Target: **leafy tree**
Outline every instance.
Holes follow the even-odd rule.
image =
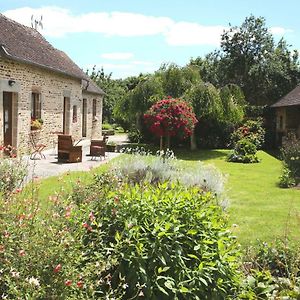
[[[218,88],[220,88],[228,84],[236,84],[241,88],[245,96],[247,103],[251,105],[268,105],[274,102],[294,88],[300,79],[300,72],[297,51],[290,51],[290,46],[282,39],[276,44],[273,37],[265,23],[265,18],[250,16],[245,19],[241,26],[231,26],[228,30],[224,32],[221,38],[221,48],[210,53],[204,58],[199,57],[191,60],[189,64],[197,67],[203,81],[211,83]]]
[[[239,87],[235,85],[228,85],[220,89],[218,89],[210,83],[200,83],[200,84],[192,86],[192,88],[186,92],[185,97],[192,105],[197,118],[199,121],[195,129],[195,138],[199,145],[210,147],[226,146],[229,141],[231,132],[233,131],[235,126],[244,118],[244,111],[243,107],[244,99],[243,94]],[[195,149],[195,144],[191,146]]]
[[[165,96],[177,97],[181,97],[185,92],[188,89],[194,84],[200,81],[200,76],[198,71],[195,67],[191,66],[181,67],[175,64],[163,64],[160,68],[155,74],[160,78]]]
[[[270,104],[286,93],[299,81],[300,77],[297,51],[292,56],[288,49],[288,45],[282,39],[276,47],[273,37],[265,23],[265,19],[261,17],[255,18],[254,15],[246,18],[240,27],[233,26],[223,34],[221,44],[222,56],[220,61],[222,66],[226,66],[225,83],[234,83],[240,86],[243,90],[247,101],[251,104],[257,105]],[[285,83],[282,86],[281,82]]]
[[[163,150],[163,137],[166,137],[167,141],[166,144],[166,148],[170,148],[170,137],[177,136],[184,139],[192,135],[194,125],[198,122],[193,112],[191,107],[185,102],[179,99],[168,98],[161,100],[154,104],[144,116],[145,121],[149,128],[151,132],[155,135],[160,138],[161,142],[160,145],[160,149]]]

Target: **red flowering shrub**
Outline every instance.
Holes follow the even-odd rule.
[[[194,126],[197,122],[195,115],[193,112],[191,107],[185,102],[179,99],[168,98],[159,101],[150,108],[144,116],[145,123],[148,125],[149,129],[152,133],[158,137],[166,137],[177,136],[183,139],[189,137],[192,133]]]

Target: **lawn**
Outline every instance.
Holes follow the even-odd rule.
[[[229,209],[229,219],[233,231],[237,236],[240,243],[245,246],[257,243],[257,240],[271,242],[278,238],[289,238],[293,244],[299,243],[300,234],[300,190],[294,189],[281,189],[277,185],[281,170],[281,161],[263,151],[259,151],[258,155],[262,163],[252,164],[246,164],[230,163],[225,161],[228,150],[202,150],[194,152],[178,151],[176,154],[179,159],[182,159],[189,163],[200,160],[206,163],[212,163],[228,176],[227,189],[227,194],[230,200]]]

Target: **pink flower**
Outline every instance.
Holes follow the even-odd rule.
[[[94,212],[90,212],[89,217],[90,221],[94,221],[95,219],[95,217],[93,213]]]
[[[67,280],[64,282],[65,286],[71,286],[72,285],[72,281],[71,280]]]
[[[62,268],[61,264],[58,264],[54,269],[53,271],[54,273],[58,273],[61,269]]]
[[[78,281],[76,285],[77,285],[78,288],[83,288],[83,281],[79,280],[81,281]]]
[[[89,225],[85,222],[81,225],[85,228],[88,228]]]
[[[23,249],[19,251],[19,256],[23,257],[24,256],[26,255],[25,249],[24,251]]]

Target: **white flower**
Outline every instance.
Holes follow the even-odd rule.
[[[34,286],[39,287],[40,285],[40,283],[38,279],[33,277],[32,277],[27,280],[29,284],[33,285]]]

